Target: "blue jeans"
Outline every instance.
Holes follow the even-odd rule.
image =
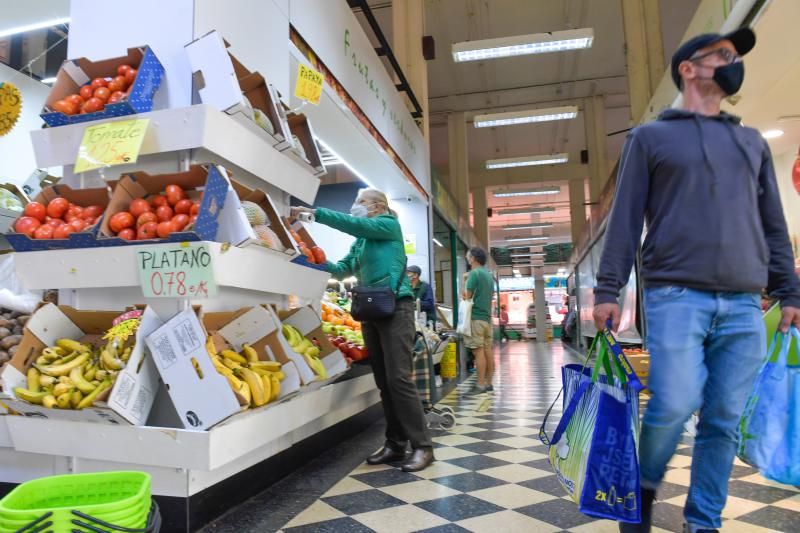
[[[645,306],[648,330],[647,339],[651,357],[648,387],[652,393],[645,412],[640,440],[640,463],[642,487],[656,489],[664,478],[666,467],[677,447],[686,422],[694,411],[700,410],[700,420],[694,446],[690,487],[684,515],[692,531],[699,528],[720,528],[720,518],[727,496],[728,482],[739,439],[738,423],[765,354],[765,333],[759,295],[744,293],[717,293],[671,286],[646,289]]]

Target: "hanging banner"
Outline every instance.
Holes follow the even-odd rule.
[[[185,242],[167,246],[163,245],[137,247],[136,260],[143,294],[147,298],[189,298],[193,299],[210,298],[216,296],[217,290],[213,271],[212,256],[206,243],[189,243]]]
[[[124,164],[131,164],[137,161],[140,149],[149,124],[149,119],[134,119],[114,122],[109,122],[88,126],[84,131],[84,135],[79,148],[74,170],[76,174],[103,167]]]

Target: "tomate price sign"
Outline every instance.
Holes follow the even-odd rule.
[[[107,166],[136,163],[150,119],[135,119],[121,121],[103,123],[90,126],[85,129],[74,167],[74,172],[79,173]]]
[[[215,297],[217,290],[213,273],[212,256],[206,243],[180,243],[179,244],[142,247],[137,250],[136,258],[142,290],[145,297],[154,298],[183,298],[198,299]]]

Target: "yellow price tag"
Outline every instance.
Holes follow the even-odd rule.
[[[22,104],[22,97],[18,88],[13,84],[6,82],[0,82],[0,136],[6,135],[15,125],[20,116]]]
[[[321,97],[324,79],[322,74],[307,66],[299,63],[297,81],[295,89],[295,96],[300,99],[318,106]]]
[[[124,164],[131,164],[137,161],[142,142],[149,124],[149,119],[135,119],[122,121],[102,123],[90,126],[85,129],[75,164],[74,172],[79,173],[103,167]]]

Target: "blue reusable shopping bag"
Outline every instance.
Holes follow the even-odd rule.
[[[642,385],[610,331],[597,335],[589,354],[599,344],[594,370],[578,365],[567,365],[562,370],[564,398],[564,413],[552,438],[548,438],[545,428],[549,411],[540,429],[540,440],[550,447],[550,461],[561,484],[583,513],[594,517],[634,523],[641,522],[641,508],[639,466],[637,453],[638,445],[638,395]]]
[[[788,485],[800,485],[800,367],[788,365],[788,356],[793,338],[800,348],[800,331],[793,326],[789,334],[776,333],[764,364],[749,398],[740,423],[741,434],[738,455],[741,460],[759,469],[766,478]],[[773,357],[777,350],[777,360]]]

